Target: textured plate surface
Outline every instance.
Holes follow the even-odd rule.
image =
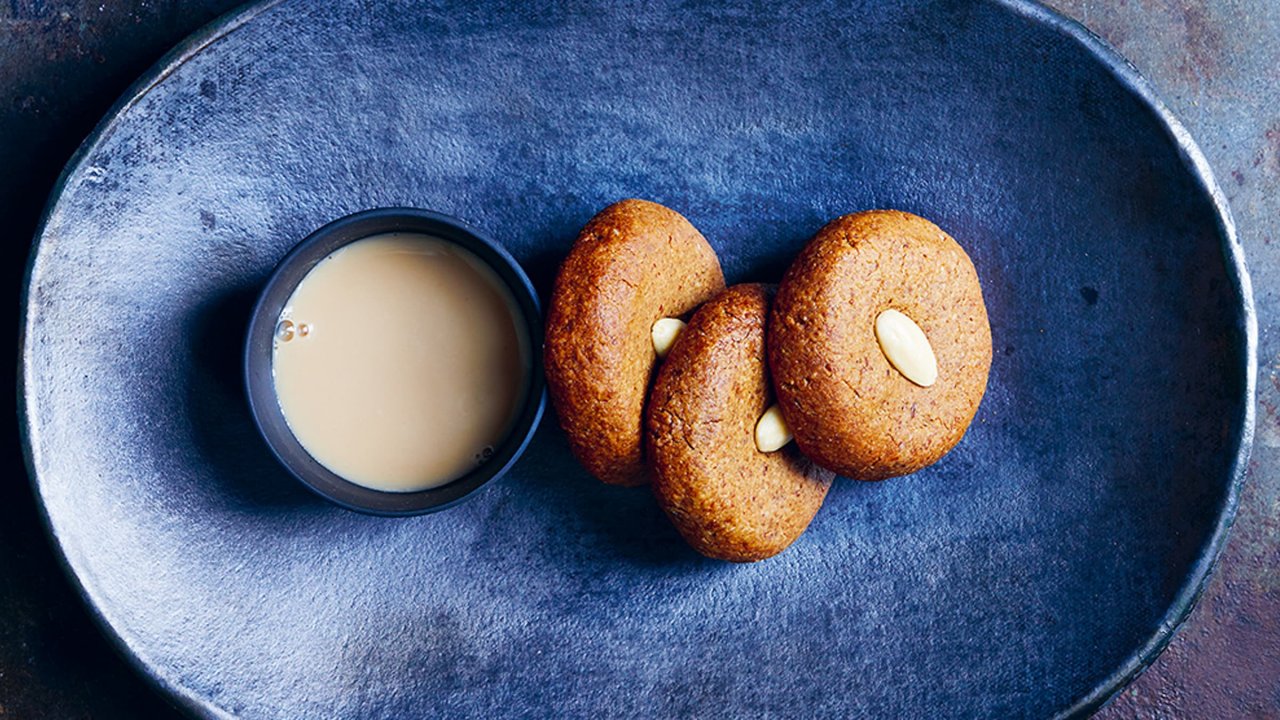
[[[252,7],[191,40],[138,85],[72,162],[49,209],[30,271],[23,346],[23,397],[31,470],[53,534],[95,613],[137,666],[195,713],[263,717],[641,715],[1040,716],[1089,710],[1152,658],[1195,598],[1229,524],[1252,427],[1255,329],[1248,286],[1228,217],[1198,152],[1131,70],[1077,27],[1026,3],[940,1],[905,3],[820,3],[796,12],[765,3],[440,5],[278,2]],[[795,251],[828,218],[860,208],[894,206],[932,218],[969,249],[984,284],[996,348],[988,394],[965,441],[936,467],[883,484],[838,483],[807,535],[777,559],[742,567],[702,560],[683,545],[645,492],[599,486],[575,465],[551,417],[513,472],[455,510],[407,520],[364,517],[317,501],[275,464],[251,427],[236,366],[251,298],[289,246],[326,221],[364,207],[411,204],[451,214],[486,230],[522,261],[543,294],[578,228],[602,205],[628,195],[661,201],[688,215],[720,252],[729,281],[776,280]]]

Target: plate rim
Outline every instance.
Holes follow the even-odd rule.
[[[1255,433],[1258,327],[1252,283],[1229,204],[1201,148],[1137,68],[1101,37],[1079,22],[1035,0],[973,0],[1002,8],[1051,30],[1073,42],[1092,55],[1119,84],[1152,113],[1178,152],[1179,160],[1211,202],[1228,280],[1238,299],[1238,329],[1243,339],[1234,362],[1244,370],[1241,408],[1231,419],[1237,428],[1228,442],[1231,447],[1230,479],[1214,528],[1153,634],[1092,689],[1053,716],[1060,719],[1088,717],[1108,703],[1156,660],[1197,605],[1218,565],[1229,537],[1246,477]],[[256,0],[216,18],[172,48],[123,92],[69,159],[51,189],[33,236],[22,279],[18,347],[17,407],[20,442],[25,468],[44,530],[52,541],[59,568],[75,588],[81,603],[112,648],[152,690],[186,714],[197,717],[230,718],[237,717],[146,663],[120,631],[107,620],[94,594],[74,568],[46,506],[33,459],[28,397],[29,327],[32,321],[31,281],[49,223],[71,178],[77,175],[93,150],[111,135],[123,114],[184,64],[262,14],[290,0]]]
[[[1211,199],[1228,278],[1240,299],[1238,328],[1244,339],[1235,362],[1244,369],[1244,387],[1241,410],[1231,419],[1240,426],[1229,440],[1233,445],[1229,486],[1212,532],[1153,635],[1098,685],[1054,717],[1061,718],[1087,718],[1115,697],[1158,658],[1196,606],[1219,563],[1237,513],[1241,490],[1247,477],[1255,430],[1258,327],[1252,284],[1230,206],[1202,150],[1179,119],[1157,94],[1154,87],[1129,60],[1085,25],[1034,0],[990,0],[1020,15],[1038,22],[1068,38],[1096,57],[1119,83],[1153,113],[1177,149],[1182,162],[1196,182],[1196,187]]]
[[[31,287],[36,264],[49,223],[71,178],[76,176],[94,149],[112,133],[121,116],[167,77],[187,62],[266,11],[289,0],[256,0],[217,17],[175,45],[123,91],[73,153],[53,184],[33,236],[23,275],[19,305],[20,319],[18,343],[17,407],[20,443],[28,481],[33,491],[41,524],[51,541],[59,569],[75,590],[83,607],[113,650],[155,694],[187,716],[236,720],[235,714],[214,704],[146,662],[119,630],[108,621],[93,591],[76,571],[50,515],[36,471],[32,449],[28,394],[28,357],[30,352],[28,327],[31,323]]]

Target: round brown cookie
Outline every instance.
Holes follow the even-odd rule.
[[[853,479],[877,480],[909,473],[936,462],[963,437],[984,395],[992,355],[990,330],[976,270],[964,250],[934,223],[901,211],[871,211],[839,217],[820,230],[786,272],[772,310],[768,341],[775,390],[784,415],[802,451],[817,463]],[[877,339],[876,319],[886,309],[896,309],[913,320],[926,335],[937,361],[937,380],[928,388],[913,383],[891,365]]]
[[[725,287],[717,255],[701,234],[681,214],[653,202],[631,199],[608,206],[588,222],[562,266],[554,286],[548,314],[544,350],[545,372],[550,395],[575,455],[591,474],[608,484],[641,485],[649,480],[642,452],[643,407],[656,359],[651,333],[652,324],[661,317],[681,317]]]
[[[770,454],[758,451],[755,441],[756,422],[773,401],[766,362],[765,327],[772,290],[762,285],[736,285],[700,307],[658,371],[646,416],[646,430],[654,476],[653,489],[659,503],[688,543],[705,556],[739,562],[761,560],[781,552],[800,536],[821,506],[834,475],[810,462],[792,445]]]

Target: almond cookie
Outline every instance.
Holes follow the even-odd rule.
[[[787,270],[772,310],[768,342],[774,385],[782,412],[801,450],[819,464],[853,479],[877,480],[909,473],[936,462],[961,439],[973,418],[985,391],[992,355],[991,335],[978,277],[969,256],[952,238],[928,220],[900,211],[871,211],[839,217],[821,229]]]
[[[681,214],[653,202],[631,199],[608,206],[587,223],[561,268],[550,299],[544,349],[545,373],[551,399],[576,457],[592,475],[609,484],[640,485],[649,481],[642,448],[643,405],[657,358],[652,339],[652,325],[661,318],[683,316],[725,287],[718,257],[702,235]]]
[[[735,285],[698,309],[658,372],[646,416],[646,431],[654,474],[653,489],[657,500],[687,542],[705,556],[738,562],[761,560],[781,552],[800,536],[821,506],[834,475],[810,463],[793,445],[768,453],[758,450],[755,429],[759,418],[773,403],[765,351],[765,327],[772,290],[764,285]]]

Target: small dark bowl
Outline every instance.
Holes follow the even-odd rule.
[[[384,516],[407,516],[440,510],[455,504],[486,483],[504,474],[524,451],[541,418],[546,401],[540,355],[542,324],[537,294],[519,264],[496,242],[456,219],[433,212],[409,208],[381,208],[355,213],[327,224],[297,244],[274,269],[255,305],[248,328],[244,359],[245,382],[252,415],[261,435],[280,462],[308,488],[330,501],[355,511]],[[308,272],[337,249],[357,240],[388,232],[420,233],[453,242],[485,261],[509,287],[525,322],[529,340],[528,387],[519,414],[507,438],[496,448],[492,459],[467,474],[443,486],[412,492],[389,492],[370,489],[347,480],[320,464],[302,447],[286,423],[275,393],[272,369],[273,339],[278,319],[288,299]]]

